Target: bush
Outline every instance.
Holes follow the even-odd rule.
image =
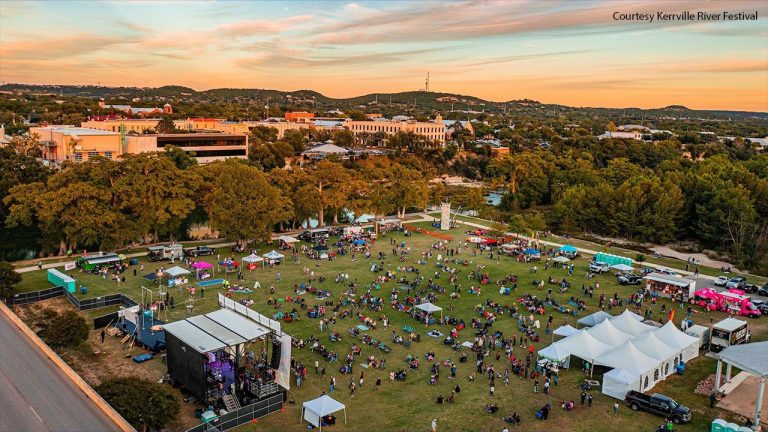
[[[180,402],[176,393],[168,386],[133,377],[129,378],[116,378],[105,381],[96,388],[97,392],[132,425],[138,430],[158,430],[163,428],[176,418],[180,409]]]
[[[40,328],[37,335],[50,346],[54,348],[60,348],[75,347],[87,339],[89,334],[89,330],[85,320],[80,314],[74,311],[67,311],[61,314],[52,309],[44,309],[41,314],[38,324]]]
[[[646,256],[643,254],[638,253],[635,258],[635,261],[638,262],[643,262],[646,260]]]

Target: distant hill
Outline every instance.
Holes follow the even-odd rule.
[[[592,113],[617,118],[668,117],[707,119],[729,119],[748,118],[768,121],[768,113],[736,111],[708,110],[692,110],[682,105],[674,105],[653,109],[627,108],[571,107],[555,104],[543,104],[537,101],[525,99],[502,102],[489,101],[472,96],[441,92],[416,91],[393,93],[375,93],[349,98],[331,98],[313,90],[282,91],[266,89],[251,89],[223,88],[198,91],[184,86],[170,85],[154,88],[93,86],[89,85],[47,85],[5,84],[0,87],[0,92],[19,92],[35,94],[52,94],[93,98],[102,98],[111,103],[150,104],[162,102],[217,103],[233,103],[256,105],[260,109],[265,103],[274,104],[293,109],[311,109],[317,111],[337,109],[365,109],[370,112],[377,110],[377,105],[382,105],[405,112],[421,111],[444,112],[448,111],[497,113],[514,111],[544,116],[556,116],[570,114],[588,115]]]

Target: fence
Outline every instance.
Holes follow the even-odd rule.
[[[250,422],[253,420],[281,410],[285,399],[285,393],[279,393],[257,402],[240,408],[219,417],[219,420],[212,424],[202,424],[187,430],[186,432],[208,432],[219,431],[224,432],[239,426]]]
[[[23,305],[32,303],[57,297],[64,295],[64,288],[60,286],[32,292],[28,292],[16,294],[6,302],[9,306],[14,305]]]
[[[117,305],[121,305],[127,307],[135,306],[138,304],[129,297],[121,293],[104,296],[85,299],[78,299],[76,295],[68,291],[61,286],[60,286],[37,291],[21,293],[17,294],[6,303],[9,305],[23,305],[62,296],[65,296],[69,302],[79,310],[84,311]]]

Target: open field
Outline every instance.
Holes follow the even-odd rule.
[[[361,370],[359,363],[369,355],[387,358],[387,371],[367,369],[365,385],[351,399],[347,387],[351,376],[338,373],[339,363],[326,364],[328,374],[324,377],[314,374],[314,362],[324,358],[306,349],[293,351],[293,356],[309,368],[307,380],[300,388],[293,387],[288,397],[297,403],[286,405],[286,411],[273,414],[254,424],[241,427],[244,431],[306,431],[306,423],[299,423],[301,403],[328,391],[329,376],[336,376],[337,388],[333,396],[347,405],[348,424],[329,427],[328,431],[373,431],[428,430],[432,419],[437,418],[440,431],[500,431],[503,426],[502,417],[516,411],[522,418],[521,431],[652,431],[661,423],[661,418],[643,413],[634,413],[622,405],[618,416],[612,413],[613,399],[594,391],[594,407],[578,407],[570,413],[558,409],[560,401],[572,399],[578,403],[578,385],[584,377],[575,360],[572,369],[562,371],[559,386],[551,389],[550,395],[533,394],[533,381],[512,376],[508,388],[497,378],[495,398],[489,397],[487,379],[479,376],[474,382],[468,382],[467,376],[475,371],[474,354],[469,352],[469,363],[458,363],[459,354],[443,344],[442,339],[426,336],[426,331],[440,326],[428,327],[389,307],[389,294],[398,284],[391,280],[370,293],[383,298],[385,309],[380,312],[360,311],[375,318],[385,314],[390,320],[390,327],[366,332],[394,348],[389,354],[364,345],[352,376],[357,381]],[[532,287],[532,279],[568,277],[566,270],[551,268],[546,272],[542,262],[536,275],[529,273],[530,264],[520,263],[509,257],[474,256],[464,249],[459,257],[471,261],[468,266],[459,266],[460,299],[451,300],[447,295],[451,290],[447,275],[443,274],[434,282],[446,288],[447,293],[438,295],[437,306],[455,308],[443,313],[469,321],[479,315],[473,308],[489,299],[504,305],[514,304],[520,296],[528,292],[543,297],[547,294]],[[277,310],[266,299],[293,295],[293,285],[308,281],[302,274],[302,267],[308,267],[327,280],[314,286],[332,291],[335,302],[348,287],[334,283],[334,277],[341,272],[349,273],[351,281],[358,282],[357,295],[365,294],[369,283],[379,274],[370,272],[370,261],[358,253],[354,262],[350,256],[342,256],[333,261],[315,261],[302,256],[299,265],[289,261],[274,269],[261,269],[245,274],[245,286],[252,288],[255,281],[260,281],[262,288],[251,294],[232,294],[235,300],[249,298],[255,301],[251,308],[270,316]],[[704,431],[712,419],[728,414],[709,408],[708,397],[694,394],[697,383],[716,369],[714,360],[700,357],[689,363],[684,376],[673,376],[653,389],[674,398],[694,411],[692,424],[675,427],[682,431]],[[406,237],[399,233],[393,235],[398,242],[404,241],[412,249],[405,264],[393,257],[389,236],[380,238],[372,248],[374,257],[381,251],[387,255],[384,268],[413,281],[415,273],[396,271],[398,266],[415,265],[426,278],[435,277],[435,256],[420,265],[414,263],[437,239],[421,233]],[[565,304],[570,296],[582,297],[581,285],[600,281],[600,290],[595,290],[594,298],[584,298],[590,308],[583,315],[596,311],[599,294],[627,296],[637,288],[619,286],[612,275],[601,275],[592,280],[584,280],[588,256],[574,261],[576,268],[569,292],[561,294],[555,286],[551,296]],[[300,310],[302,320],[284,324],[284,329],[294,337],[306,339],[313,334],[343,359],[353,343],[361,344],[346,333],[357,324],[355,309],[351,318],[341,319],[332,327],[342,335],[342,342],[329,342],[328,331],[319,332],[317,320],[310,319]],[[140,302],[140,285],[158,289],[130,267],[126,274],[127,282],[123,287],[94,275],[76,273],[79,284],[88,286],[87,298],[121,291]],[[499,294],[496,284],[482,285],[481,295],[469,295],[467,289],[479,283],[466,275],[481,264],[493,282],[511,273],[519,276],[518,289],[510,297]],[[447,368],[441,367],[440,384],[429,385],[430,365],[423,357],[428,350],[436,353],[436,360],[453,359],[458,367],[456,382],[449,380]],[[567,323],[576,326],[576,317],[549,310],[546,315],[538,317],[542,322],[541,341],[533,344],[537,350],[551,344],[552,337],[542,332],[548,315],[554,315],[553,329]],[[423,339],[409,348],[390,343],[393,329],[402,335],[401,326],[412,325]],[[423,363],[417,371],[410,370],[406,382],[389,382],[389,370],[407,369],[404,359],[409,353],[417,356]],[[43,270],[24,274],[19,290],[28,291],[48,287]],[[216,288],[208,288],[203,299],[196,295],[194,314],[216,310]],[[173,288],[169,291],[176,299],[176,308],[160,315],[160,319],[172,321],[184,318],[183,300],[189,296]],[[492,327],[508,337],[519,332],[516,319],[503,314]],[[755,341],[768,339],[768,319],[750,320]],[[454,404],[437,405],[431,401],[439,395],[447,397],[457,382],[462,387]],[[695,322],[705,325],[725,317],[722,313],[698,312],[692,316]],[[533,417],[534,411],[550,400],[554,407],[547,422],[538,422]],[[482,411],[484,404],[496,402],[501,410],[494,416]],[[466,236],[461,225],[449,233],[454,236],[451,246]],[[507,364],[503,355],[498,362],[492,352],[490,362],[501,372]],[[160,266],[171,267],[169,263],[149,263],[142,259],[147,274]],[[459,341],[473,340],[474,332],[468,327],[459,333]],[[290,312],[294,304],[280,303],[282,312]],[[374,385],[377,378],[383,379],[381,389],[377,392]],[[516,347],[513,354],[524,357],[524,349]],[[268,291],[271,283],[275,283],[276,293],[271,296]],[[308,297],[308,306],[322,303]],[[221,258],[230,255],[228,250],[220,249]],[[262,245],[257,250],[263,253],[272,249]],[[654,318],[660,318],[659,306],[655,306]],[[418,223],[421,227],[431,229],[430,223]],[[451,327],[443,326],[440,330],[446,334]],[[685,314],[678,310],[677,321]],[[282,281],[275,281],[278,270]],[[234,274],[228,280],[235,284]]]

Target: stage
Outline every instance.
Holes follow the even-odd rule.
[[[136,343],[141,346],[153,352],[158,352],[164,350],[166,346],[165,335],[164,330],[151,330],[155,326],[162,326],[165,322],[155,319],[146,318],[144,319],[139,318],[138,321],[142,328],[136,333]],[[122,318],[114,326],[127,334],[133,334],[137,326],[130,321]],[[143,320],[143,326],[141,324]]]

